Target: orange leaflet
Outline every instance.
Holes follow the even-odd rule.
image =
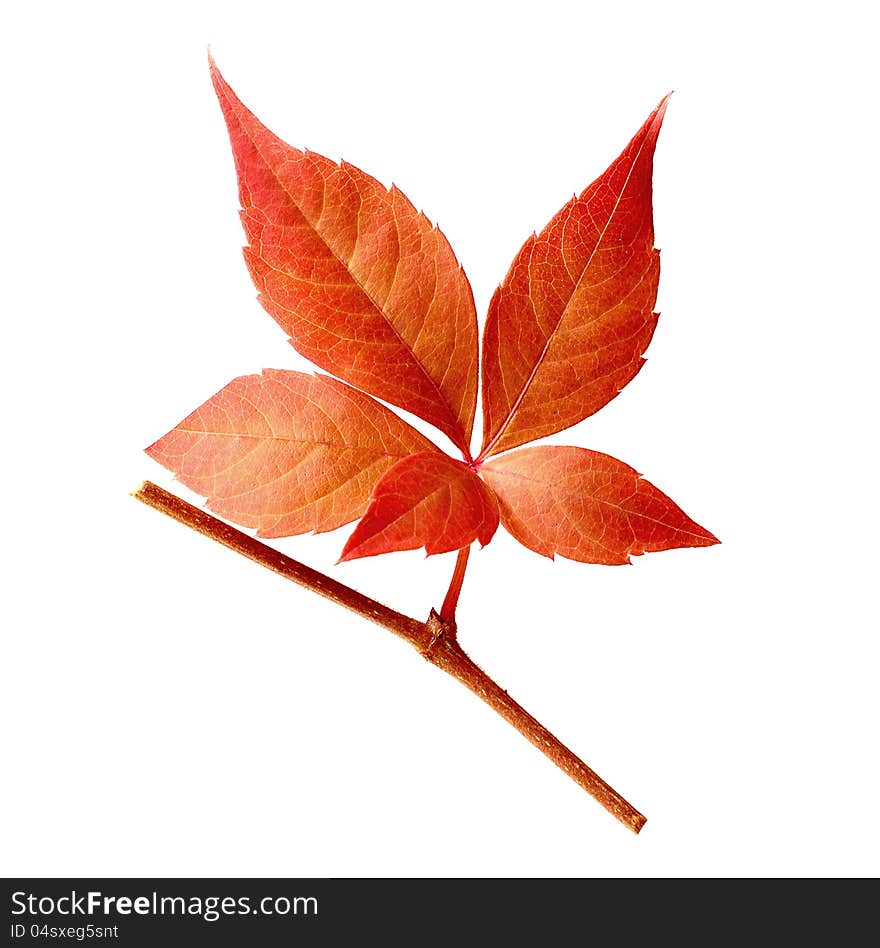
[[[265,370],[263,374],[237,378],[146,450],[149,455],[174,472],[183,484],[208,498],[207,505],[218,514],[247,527],[256,528],[260,536],[275,537],[332,530],[362,516],[377,479],[405,455],[432,449],[431,443],[399,417],[368,396],[335,379],[289,371]]]
[[[540,234],[528,238],[491,301],[485,329],[482,366],[484,427],[483,458],[561,430],[591,415],[613,398],[638,373],[656,324],[655,304],[659,274],[659,253],[653,248],[652,195],[653,154],[668,99],[667,95],[614,163],[591,185],[562,208]]]
[[[399,550],[415,549],[424,546],[428,555],[462,549],[477,539],[483,546],[490,541],[499,523],[498,505],[494,495],[466,465],[436,451],[411,455],[395,464],[377,484],[368,510],[345,545],[341,561]]]
[[[528,548],[551,558],[556,554],[583,562],[619,565],[629,563],[629,556],[681,547],[710,546],[719,540],[688,517],[675,503],[626,464],[610,456],[578,447],[535,446],[518,450],[483,464],[481,474],[498,496],[502,521],[507,530]]]
[[[211,73],[230,136],[238,176],[242,220],[249,244],[243,252],[263,306],[288,334],[297,351],[325,370],[376,396],[416,414],[443,431],[468,458],[477,392],[477,323],[471,287],[443,234],[395,187],[388,189],[356,167],[291,147],[263,126],[240,102],[211,61]]]

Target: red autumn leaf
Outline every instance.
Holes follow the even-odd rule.
[[[481,457],[487,457],[569,427],[599,410],[637,374],[656,325],[655,304],[659,274],[659,253],[653,248],[652,193],[653,154],[668,99],[667,95],[613,164],[580,195],[572,198],[538,235],[530,236],[517,255],[505,279],[492,298],[485,327],[482,364],[484,435]]]
[[[289,334],[299,352],[345,381],[276,370],[237,379],[147,450],[221,514],[268,537],[327,530],[363,517],[343,549],[342,560],[425,546],[428,555],[490,542],[500,520],[520,542],[541,554],[618,565],[643,552],[718,542],[623,462],[582,448],[534,448],[495,455],[576,423],[602,407],[637,373],[654,330],[659,255],[653,246],[651,187],[653,154],[668,99],[664,99],[608,170],[525,243],[491,302],[484,337],[483,379],[484,437],[482,453],[474,464],[468,451],[478,385],[476,320],[470,286],[443,235],[395,188],[387,189],[355,167],[293,148],[276,137],[244,107],[211,61],[212,78],[230,135],[247,238],[245,257],[264,306]],[[451,459],[370,395],[413,412],[449,435],[468,464]]]
[[[335,379],[289,371],[265,370],[263,374],[237,378],[146,450],[149,455],[174,472],[183,484],[208,498],[208,506],[218,514],[247,527],[256,528],[259,536],[272,537],[333,530],[362,516],[377,479],[403,457],[432,447],[431,443],[398,416],[368,396]]]
[[[248,241],[244,256],[264,307],[289,335],[296,350],[322,368],[369,393],[416,414],[444,432],[467,455],[477,395],[477,323],[471,287],[443,234],[395,187],[388,189],[356,167],[291,147],[262,125],[242,104],[211,61],[211,73],[230,136],[238,176],[242,220]]]
[[[247,242],[244,256],[265,308],[286,331],[298,351],[342,380],[277,370],[236,379],[146,450],[220,514],[267,537],[330,530],[361,517],[342,552],[341,561],[423,546],[428,554],[460,551],[443,604],[425,623],[414,621],[217,523],[207,526],[197,511],[150,484],[135,496],[394,631],[413,643],[425,657],[469,686],[636,833],[646,820],[481,671],[457,644],[455,612],[472,542],[489,543],[501,522],[523,545],[544,555],[615,566],[645,552],[715,544],[717,540],[631,467],[604,454],[576,447],[515,447],[575,424],[601,408],[638,372],[654,330],[659,254],[654,248],[651,193],[653,153],[668,99],[662,101],[611,168],[525,243],[490,303],[483,348],[484,448],[473,461],[469,445],[477,393],[477,323],[470,286],[443,235],[395,188],[387,189],[355,167],[290,147],[268,130],[239,101],[211,61],[211,74],[232,142]],[[464,462],[449,457],[372,396],[409,410],[446,433],[463,454]]]
[[[415,549],[424,546],[428,555],[457,550],[470,545],[476,538],[483,546],[490,541],[497,528],[499,520],[498,504],[492,492],[466,465],[438,452],[424,452],[404,458],[387,471],[376,486],[368,509],[344,547],[341,561],[399,550]]]
[[[552,558],[555,553],[582,562],[618,565],[629,563],[629,556],[681,547],[709,546],[718,542],[716,538],[689,518],[677,505],[629,466],[612,457],[577,447],[536,446],[514,451],[482,465],[481,474],[498,496],[502,521],[507,530],[528,548]]]

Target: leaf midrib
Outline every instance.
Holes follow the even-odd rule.
[[[318,439],[302,438],[274,434],[264,435],[188,428],[180,426],[173,430],[186,434],[230,438],[249,439],[259,441],[276,441],[295,444],[303,444],[364,451],[383,456],[404,458],[410,455],[411,451],[396,452],[392,451],[385,451],[367,446],[345,442],[338,442]]]

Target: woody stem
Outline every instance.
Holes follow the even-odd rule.
[[[148,481],[132,494],[136,499],[288,579],[315,592],[381,625],[409,642],[425,659],[463,684],[509,723],[630,830],[638,834],[647,819],[517,703],[493,680],[469,658],[458,643],[454,620],[445,616],[453,616],[467,562],[469,547],[460,551],[450,587],[440,615],[433,611],[424,623],[396,611],[266,545]]]

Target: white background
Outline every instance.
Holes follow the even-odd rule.
[[[249,3],[19,4],[4,14],[1,63],[3,90],[3,689],[2,873],[6,875],[275,876],[876,876],[878,871],[876,394],[878,233],[876,62],[868,4],[505,3]],[[245,561],[139,504],[128,495],[146,477],[195,500],[141,450],[233,377],[266,367],[307,368],[257,302],[243,263],[232,158],[205,64],[208,44],[225,76],[248,105],[282,137],[395,182],[443,228],[470,276],[480,314],[522,240],[606,167],[666,91],[675,90],[656,152],[654,221],[662,259],[659,326],[643,373],[601,413],[552,440],[607,451],[635,466],[724,542],[719,547],[646,555],[624,569],[545,561],[501,534],[471,560],[460,607],[461,640],[476,661],[650,818],[636,838],[476,699],[388,633]],[[334,567],[347,532],[278,541],[280,549],[420,618],[442,599],[454,558],[405,553]]]

